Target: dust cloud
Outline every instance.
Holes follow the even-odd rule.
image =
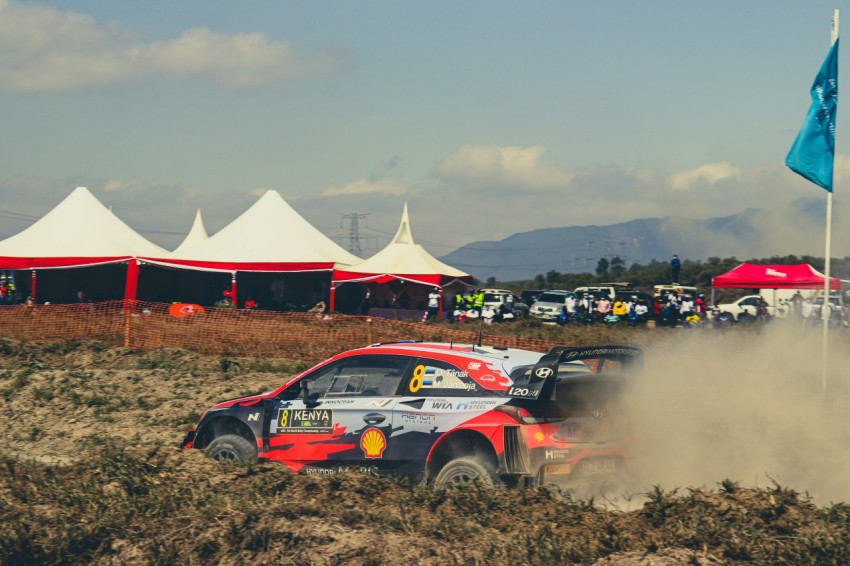
[[[726,478],[747,487],[772,487],[775,483],[810,495],[818,505],[850,500],[850,336],[847,329],[830,329],[826,383],[823,387],[823,329],[798,326],[797,321],[777,320],[756,331],[682,330],[682,334],[646,349],[646,373],[634,382],[630,392],[635,436],[633,468],[637,484],[645,489],[657,484],[665,489],[696,487],[714,488]]]

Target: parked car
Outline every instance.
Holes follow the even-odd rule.
[[[785,316],[785,311],[784,307],[777,308],[770,304],[760,295],[748,295],[738,299],[731,303],[727,303],[719,304],[708,311],[709,318],[714,317],[713,312],[724,312],[730,314],[735,321],[740,321],[746,318],[755,318],[757,314],[758,303],[764,300],[767,304],[767,314],[774,316]]]
[[[332,474],[349,471],[400,475],[439,486],[476,480],[486,485],[530,486],[553,483],[567,488],[617,477],[626,469],[628,424],[619,398],[624,384],[642,365],[642,349],[628,345],[606,345],[586,347],[554,347],[546,354],[502,347],[404,341],[359,348],[335,355],[269,392],[222,402],[207,410],[182,443],[183,448],[203,449],[213,459],[249,462],[268,460],[281,462],[294,472],[309,474]]]
[[[620,300],[625,302],[630,301],[642,301],[648,305],[652,305],[653,301],[653,297],[649,292],[638,290],[631,289],[633,290],[618,290],[616,296],[615,300]]]
[[[581,297],[588,293],[592,294],[593,296],[600,297],[603,295],[612,301],[615,300],[616,294],[618,290],[613,286],[581,286],[574,289],[574,293],[578,296]]]
[[[542,290],[523,290],[520,295],[522,302],[530,307],[544,291]]]
[[[571,296],[575,297],[575,292],[564,290],[545,290],[537,299],[530,309],[530,316],[547,321],[555,321],[562,311],[567,296]]]
[[[490,306],[498,312],[511,312],[517,319],[526,316],[529,312],[529,306],[524,303],[518,296],[511,291],[503,289],[483,289],[485,306]]]
[[[666,296],[671,294],[678,295],[686,295],[692,298],[698,297],[698,291],[696,287],[676,284],[660,284],[658,285],[654,285],[653,290],[653,297],[661,297],[666,303]]]

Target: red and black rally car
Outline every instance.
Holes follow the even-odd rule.
[[[259,459],[282,462],[294,472],[330,474],[345,470],[357,470],[380,474],[400,474],[439,485],[475,480],[488,484],[537,485],[552,483],[567,487],[622,473],[627,455],[628,427],[619,397],[626,378],[643,364],[642,349],[629,345],[604,345],[588,347],[555,347],[545,354],[518,349],[443,343],[399,342],[373,345],[340,353],[299,375],[274,391],[221,403],[209,409],[185,439],[182,446],[204,449],[209,456],[222,460],[255,461]]]

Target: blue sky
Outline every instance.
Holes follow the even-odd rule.
[[[121,218],[156,243],[175,248],[200,208],[211,234],[232,220],[272,188],[314,225],[347,246],[345,213],[368,214],[361,247],[368,256],[395,232],[404,202],[408,201],[415,238],[437,257],[471,241],[497,239],[536,228],[609,223],[671,214],[699,218],[729,214],[751,207],[767,208],[825,192],[785,169],[784,158],[809,106],[808,89],[827,52],[834,2],[777,0],[690,2],[538,1],[321,2],[276,0],[238,3],[213,0],[125,2],[94,0],[23,2],[0,0],[0,199],[0,236],[12,236],[58,203],[77,186],[86,186]],[[848,135],[839,101],[835,200],[848,192]]]

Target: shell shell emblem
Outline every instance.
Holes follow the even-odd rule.
[[[374,428],[370,428],[361,435],[360,446],[367,458],[381,458],[386,446],[386,439],[383,433],[378,429]]]

